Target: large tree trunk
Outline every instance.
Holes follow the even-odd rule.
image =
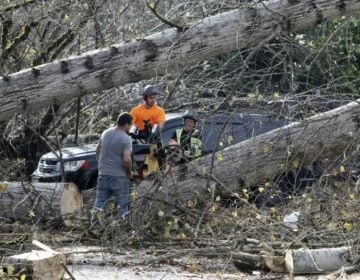
[[[68,58],[31,69],[25,70],[0,79],[0,121],[9,119],[14,113],[26,110],[32,110],[80,96],[116,86],[149,78],[182,68],[186,64],[190,64],[210,57],[239,49],[252,47],[264,40],[280,34],[280,32],[295,32],[311,27],[340,15],[352,14],[360,9],[360,2],[347,0],[315,0],[311,1],[269,0],[258,3],[248,7],[234,10],[207,18],[192,24],[183,33],[174,28],[147,36],[140,40],[123,43],[104,49],[87,52],[82,55]]]
[[[182,166],[173,169],[173,171],[159,179],[155,190],[154,183],[145,180],[136,190],[139,196],[134,209],[144,213],[144,207],[149,207],[149,203],[144,202],[144,198],[149,201],[163,201],[180,205],[190,200],[195,201],[203,200],[205,194],[209,194],[209,187],[215,183],[218,191],[225,195],[238,195],[244,189],[254,185],[271,181],[278,174],[287,170],[300,167],[315,161],[341,154],[348,148],[359,143],[360,135],[360,105],[359,100],[329,111],[316,115],[301,122],[295,122],[288,125],[231,146],[215,154],[202,157],[187,164],[185,173]]]

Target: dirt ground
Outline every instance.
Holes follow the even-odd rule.
[[[224,279],[240,279],[244,280],[269,279],[289,279],[297,280],[314,279],[321,280],[340,279],[355,280],[360,279],[360,274],[346,275],[341,275],[339,274],[335,275],[305,276],[301,276],[291,277],[287,275],[266,274],[260,273],[257,275],[251,275],[239,272],[235,273],[224,273],[220,272],[214,273],[193,273],[187,272],[178,267],[169,266],[169,265],[158,267],[142,267],[138,266],[125,268],[111,267],[105,267],[82,265],[78,265],[74,266],[69,266],[70,270],[75,278],[77,280],[140,280],[144,279],[163,280],[168,280],[203,279],[207,280]]]
[[[303,280],[308,279],[327,280],[340,279],[353,280],[360,279],[360,274],[347,275],[341,272],[333,273],[329,275],[301,276],[292,277],[288,275],[269,273],[261,271],[254,271],[247,273],[241,272],[229,261],[222,259],[209,259],[190,255],[173,259],[165,263],[150,263],[159,256],[147,250],[134,250],[115,253],[106,253],[106,249],[99,247],[75,247],[61,247],[61,251],[68,253],[68,259],[71,264],[68,268],[76,280],[126,280],[157,279],[162,280],[185,279],[206,279],[210,280],[217,279],[247,279],[251,280],[260,279],[286,279]]]
[[[206,279],[256,279],[250,276],[247,276],[241,273],[234,274],[218,273],[190,273],[182,270],[181,268],[169,266],[170,265],[155,268],[147,267],[139,267],[139,266],[128,268],[106,267],[86,266],[80,265],[78,266],[71,266],[70,270],[75,278],[78,280],[86,280],[90,279],[105,280],[112,280],[153,279]]]

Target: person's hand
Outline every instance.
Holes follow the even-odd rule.
[[[173,139],[170,139],[168,143],[167,148],[168,150],[173,152],[174,151],[178,150],[179,146],[177,142]]]
[[[132,171],[129,172],[131,173],[127,173],[128,178],[131,180],[134,178],[134,172]]]

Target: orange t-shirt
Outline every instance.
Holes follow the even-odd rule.
[[[144,130],[144,121],[146,120],[150,120],[151,127],[152,126],[153,126],[159,122],[165,121],[165,113],[164,109],[157,105],[156,104],[149,108],[146,108],[144,104],[140,104],[135,107],[131,109],[130,113],[133,117],[134,119],[134,123],[138,128],[140,130]]]

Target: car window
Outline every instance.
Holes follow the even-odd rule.
[[[163,143],[166,144],[167,144],[170,139],[175,131],[177,130],[175,129],[182,128],[183,126],[183,121],[182,117],[178,117],[180,118],[174,118],[167,121],[166,121],[163,129],[161,133],[161,138]]]

